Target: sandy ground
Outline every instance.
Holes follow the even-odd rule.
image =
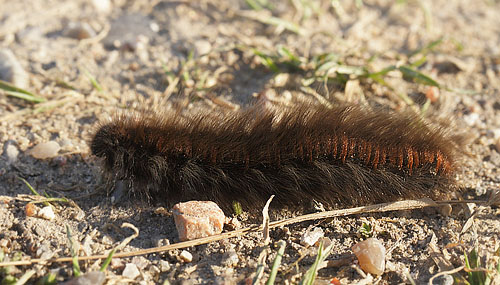
[[[0,251],[6,261],[29,257],[44,258],[71,256],[66,227],[70,229],[81,256],[105,253],[131,234],[130,230],[117,228],[125,221],[139,228],[139,235],[122,250],[132,251],[178,241],[172,216],[159,214],[156,207],[129,203],[111,206],[101,179],[99,164],[89,153],[88,142],[98,123],[118,111],[154,108],[186,112],[225,111],[251,104],[257,100],[292,101],[302,96],[321,101],[346,101],[394,109],[403,112],[413,109],[426,109],[425,116],[432,120],[449,121],[456,130],[469,138],[468,157],[458,177],[464,191],[463,198],[485,200],[500,186],[500,11],[499,1],[340,1],[273,1],[259,11],[250,8],[245,1],[94,1],[39,0],[4,0],[0,6],[0,48],[10,50],[17,60],[16,84],[44,98],[45,102],[35,104],[0,93],[0,202]],[[285,239],[287,245],[276,283],[296,283],[314,261],[318,247],[306,248],[298,242],[308,227],[320,227],[335,245],[329,261],[351,254],[351,245],[365,238],[357,232],[365,222],[374,228],[372,235],[382,240],[389,252],[384,274],[375,280],[380,284],[409,283],[412,278],[420,285],[442,269],[431,256],[431,248],[436,248],[451,269],[464,265],[463,252],[477,248],[484,267],[495,264],[494,251],[499,248],[500,212],[497,206],[458,204],[450,212],[432,209],[355,216],[295,224],[271,231],[272,243]],[[114,260],[105,272],[107,283],[128,282],[151,284],[166,282],[186,284],[244,282],[256,272],[263,234],[256,233],[186,249],[194,255],[192,263],[179,260],[180,250]],[[25,215],[26,204],[33,198],[20,176],[41,193],[73,199],[78,204],[56,203],[56,218],[51,221]],[[53,272],[59,281],[70,280],[74,274],[70,262],[4,268],[0,272],[2,278],[20,277],[31,269],[34,273],[28,282],[32,283]],[[430,88],[428,81],[413,82],[396,69],[383,77],[387,86],[372,79],[355,76],[362,67],[374,72],[392,66],[403,66],[421,60],[418,70],[437,81],[441,89]],[[335,277],[343,284],[375,281],[359,273],[354,262],[320,270],[317,282],[329,283]],[[303,88],[314,73],[315,64],[326,57],[339,66],[325,85],[318,77],[307,89]],[[62,147],[57,156],[47,159],[35,159],[29,152],[35,145],[53,140]],[[79,262],[83,273],[98,270],[101,261]],[[133,264],[140,274],[132,281],[123,276],[126,264]],[[259,221],[259,217],[243,217],[237,217],[245,225]],[[274,211],[272,220],[296,214]],[[276,65],[266,65],[259,53],[268,55]],[[276,248],[271,246],[269,261],[276,257]],[[429,105],[424,103],[436,93],[438,98]],[[449,284],[445,277],[435,284]],[[474,212],[473,224],[466,223]],[[414,53],[436,41],[435,45]],[[266,265],[264,279],[270,273]],[[462,270],[457,276],[467,276]]]

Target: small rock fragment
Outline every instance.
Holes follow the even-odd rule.
[[[4,149],[3,156],[7,158],[8,164],[11,164],[16,162],[19,154],[19,150],[17,148],[13,143],[9,143],[9,141],[4,144]]]
[[[159,207],[154,210],[154,214],[163,216],[167,216],[169,215],[169,211],[163,207]]]
[[[191,253],[185,250],[184,250],[180,253],[179,257],[182,261],[188,263],[192,261],[193,257]]]
[[[434,284],[448,285],[452,285],[454,284],[454,280],[452,275],[446,274],[438,277],[437,277],[433,283]]]
[[[226,218],[223,212],[216,203],[209,201],[191,201],[174,205],[172,210],[177,230],[178,230],[179,238],[182,241],[190,240],[198,238],[205,237],[221,233]]]
[[[142,270],[147,267],[147,266],[151,264],[151,262],[145,258],[141,256],[136,256],[132,258],[131,263],[135,264],[140,270]]]
[[[133,51],[137,50],[137,46],[142,41],[148,42],[150,38],[154,37],[155,32],[150,27],[151,20],[147,15],[136,13],[129,14],[123,14],[114,20],[107,35],[101,42],[108,48],[112,48],[123,49]]]
[[[385,253],[386,251],[384,245],[378,240],[374,238],[369,238],[364,241],[358,243],[353,246],[352,249],[357,258],[359,262],[360,267],[366,272],[371,274],[380,275],[384,272],[385,268]]]
[[[63,284],[66,285],[99,285],[103,284],[106,278],[105,273],[100,271],[92,271],[94,272],[89,272],[84,274],[65,283]]]
[[[0,49],[0,80],[6,81],[11,83],[17,87],[22,88],[27,88],[29,79],[27,72],[23,68],[11,50],[7,49]]]
[[[30,154],[34,157],[38,159],[44,159],[51,158],[57,156],[58,153],[60,149],[60,147],[58,143],[54,141],[50,141],[48,142],[40,143],[37,145],[32,149],[31,148]]]
[[[323,228],[315,227],[313,228],[308,228],[304,234],[301,238],[300,242],[302,245],[309,246],[313,246],[318,240],[324,236]]]
[[[429,86],[425,93],[426,98],[430,100],[431,103],[434,103],[438,101],[440,94],[439,90],[438,88],[434,86]]]
[[[497,137],[495,144],[495,148],[498,153],[500,153],[500,136],[498,139]]]
[[[119,269],[123,269],[125,268],[124,261],[122,259],[116,258],[112,258],[111,262],[110,263],[110,268],[114,270]]]
[[[206,54],[208,54],[212,48],[210,42],[206,40],[199,40],[194,43],[195,51],[198,56]]]
[[[139,270],[135,264],[131,263],[127,263],[125,266],[125,268],[122,273],[122,276],[133,280],[139,276],[140,274]]]
[[[91,1],[96,10],[101,13],[106,14],[110,12],[112,8],[112,5],[110,0],[93,0]]]
[[[239,260],[239,258],[235,250],[233,249],[231,249],[224,253],[223,258],[222,264],[227,267],[227,266],[232,267],[230,266],[235,266],[238,264]]]
[[[38,207],[36,207],[36,205],[32,203],[27,203],[25,207],[25,212],[26,216],[31,217],[35,216],[38,212]]]
[[[160,260],[160,270],[163,272],[171,271],[170,270],[171,267],[168,261],[164,260]]]
[[[63,31],[64,36],[71,38],[80,40],[94,37],[96,34],[95,32],[89,24],[85,23],[76,23],[72,22],[70,23],[69,23],[67,28]]]
[[[38,215],[37,216],[44,219],[48,220],[52,220],[55,218],[55,214],[51,206],[47,206],[45,207],[44,207],[38,211]]]
[[[471,113],[464,116],[463,117],[464,121],[470,126],[474,126],[476,124],[480,121],[479,114],[477,113]]]
[[[442,204],[438,209],[440,214],[443,216],[447,217],[451,215],[453,209],[451,205],[452,204]]]

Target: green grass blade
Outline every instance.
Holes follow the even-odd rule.
[[[280,240],[278,243],[279,248],[278,251],[277,255],[273,263],[269,277],[268,282],[267,280],[266,285],[270,285],[274,284],[277,273],[285,250],[286,244],[283,240]]]
[[[34,103],[39,103],[47,101],[43,98],[37,96],[30,92],[23,89],[17,87],[7,82],[0,80],[0,89],[5,91],[6,94],[10,96],[18,98]]]
[[[416,55],[421,54],[425,54],[431,51],[442,43],[444,39],[443,38],[439,38],[438,40],[433,41],[427,45],[410,53],[409,56],[410,58]]]
[[[267,0],[245,0],[246,3],[251,9],[256,10],[261,10],[268,6],[269,4]]]
[[[279,74],[280,70],[275,61],[271,56],[267,55],[262,52],[255,49],[252,49],[255,55],[262,59],[264,65],[270,69],[272,71]]]
[[[81,275],[81,271],[78,262],[78,258],[77,254],[74,250],[74,246],[71,234],[71,232],[68,225],[66,225],[67,237],[69,241],[70,245],[70,250],[72,257],[72,261],[73,273],[75,277],[79,277]]]
[[[328,256],[333,248],[333,244],[329,246],[326,248],[323,247],[325,242],[321,241],[316,259],[312,266],[311,266],[302,279],[299,284],[302,285],[313,285],[319,269],[321,268],[324,261]]]
[[[413,82],[417,83],[431,86],[440,87],[440,84],[433,79],[426,75],[414,69],[409,66],[401,66],[397,69],[402,72],[403,76],[407,78],[412,80]]]
[[[32,194],[37,196],[41,196],[31,185],[30,183],[23,178],[19,177],[20,180],[24,182],[32,193]]]
[[[397,69],[397,67],[393,65],[388,67],[387,67],[378,72],[368,73],[366,76],[369,78],[376,80],[378,78],[382,78],[380,77],[384,76],[390,72]]]
[[[427,61],[427,57],[425,56],[423,56],[423,57],[417,60],[410,64],[411,67],[413,68],[417,68],[421,66]]]
[[[255,19],[265,24],[281,27],[283,27],[283,28],[299,35],[304,35],[306,31],[296,24],[277,17],[272,16],[270,17],[265,17],[267,18],[262,17]]]
[[[53,285],[57,284],[57,279],[56,281],[57,275],[54,273],[50,273],[50,272],[37,282],[38,285]]]
[[[84,69],[83,70],[83,71],[85,75],[89,80],[95,89],[100,92],[104,90],[103,89],[101,85],[100,85],[96,79],[88,70]]]
[[[465,259],[465,263],[466,268],[472,270],[480,267],[480,263],[478,255],[476,250],[474,249],[468,253],[464,253]],[[472,272],[468,272],[469,280],[470,284],[475,285],[481,285],[485,284],[485,272],[481,271],[470,271]]]
[[[104,272],[107,268],[111,261],[113,256],[115,253],[117,249],[115,248],[113,248],[110,252],[107,257],[104,261],[100,269],[101,272]]]
[[[496,269],[499,274],[500,274],[500,260],[497,261],[497,265]],[[498,257],[500,257],[500,247],[496,250],[495,255]]]
[[[235,215],[238,216],[242,214],[243,212],[243,210],[240,202],[236,201],[233,201],[232,204],[233,210]]]

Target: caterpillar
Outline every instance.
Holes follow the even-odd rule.
[[[271,195],[275,195],[272,205],[289,207],[309,205],[313,200],[329,207],[354,206],[393,201],[408,198],[438,198],[446,196],[454,186],[454,174],[458,168],[461,145],[446,128],[426,124],[418,115],[368,109],[355,105],[342,105],[331,107],[309,103],[303,103],[278,111],[256,106],[225,114],[201,113],[185,116],[172,113],[144,113],[129,115],[117,115],[112,121],[100,125],[90,143],[91,152],[102,160],[104,170],[112,179],[128,181],[130,196],[146,197],[150,201],[168,205],[187,200],[212,200],[228,211],[234,202],[238,202],[247,210],[263,205]]]

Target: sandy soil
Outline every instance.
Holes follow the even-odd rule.
[[[261,11],[252,10],[244,1],[111,1],[108,8],[94,5],[92,1],[30,0],[4,0],[0,8],[0,47],[11,51],[26,74],[16,72],[19,82],[27,82],[24,87],[47,101],[35,104],[0,93],[0,196],[0,249],[6,262],[20,257],[43,258],[71,256],[66,227],[80,246],[79,255],[104,254],[131,234],[130,230],[117,228],[124,222],[135,224],[140,233],[123,251],[132,251],[178,241],[172,216],[158,214],[157,207],[125,203],[111,206],[102,182],[98,163],[89,153],[88,142],[98,123],[118,111],[154,108],[186,112],[223,111],[245,106],[258,100],[287,101],[302,97],[334,102],[347,101],[403,111],[426,108],[425,116],[432,120],[449,121],[457,131],[469,137],[469,156],[458,178],[463,186],[465,199],[486,199],[500,187],[500,4],[496,1],[345,1],[333,7],[331,1],[273,1]],[[495,263],[494,251],[499,248],[500,212],[497,206],[482,206],[458,204],[450,212],[432,209],[355,216],[295,224],[271,231],[272,244],[281,239],[288,243],[276,283],[296,283],[315,260],[317,247],[306,248],[298,242],[309,226],[321,227],[335,245],[329,261],[351,254],[351,246],[364,238],[358,232],[363,223],[371,223],[376,237],[389,249],[385,273],[375,281],[381,284],[409,283],[411,278],[421,285],[441,270],[431,256],[431,248],[435,246],[452,269],[464,264],[463,252],[477,248],[485,266]],[[255,273],[261,251],[262,233],[256,233],[186,249],[194,255],[192,263],[179,260],[180,250],[114,260],[106,271],[107,283],[128,282],[151,284],[166,282],[186,284],[244,282]],[[383,78],[390,88],[371,79],[356,77],[353,67],[364,67],[372,71],[415,62],[425,56],[419,71],[440,82],[440,90],[406,79],[396,69]],[[20,176],[41,193],[73,199],[78,204],[56,203],[56,218],[51,221],[25,215],[26,204],[33,198]],[[33,283],[53,272],[59,281],[71,280],[73,272],[70,262],[4,268],[0,272],[2,278],[19,277],[33,269],[34,274],[28,282]],[[317,81],[310,86],[316,95],[303,88],[304,80],[312,77],[314,61],[326,53],[347,70],[344,77],[334,75],[327,85]],[[318,282],[328,283],[335,277],[345,284],[374,281],[360,274],[354,262],[320,270]],[[48,141],[56,141],[62,147],[58,155],[48,159],[35,159],[29,152],[35,145]],[[133,263],[140,273],[133,282],[122,276],[125,264]],[[79,262],[83,273],[98,270],[102,262]],[[278,75],[254,51],[270,55],[277,64]],[[291,59],[282,47],[299,57],[300,64],[290,66]],[[237,217],[245,225],[259,221],[259,217],[243,217]],[[272,220],[296,214],[274,211]],[[434,47],[412,54],[436,40],[441,40]],[[437,92],[440,97],[428,106],[425,101]],[[474,223],[461,232],[473,212]],[[275,259],[276,248],[272,245],[269,260]],[[267,264],[264,278],[270,273]],[[100,88],[90,80],[96,78]]]

